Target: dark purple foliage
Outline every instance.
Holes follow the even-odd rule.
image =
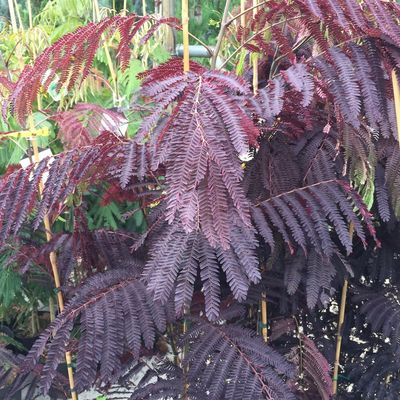
[[[325,0],[271,1],[248,24],[260,31],[273,24],[268,44],[260,33],[247,43],[247,48],[260,53],[258,94],[252,95],[250,66],[243,78],[191,62],[189,74],[182,73],[182,60],[175,58],[142,74],[141,94],[147,101],[141,126],[131,141],[98,122],[106,114],[116,123],[118,115],[94,105],[78,105],[74,110],[53,116],[71,149],[30,167],[7,173],[0,178],[0,240],[2,253],[15,241],[20,253],[9,258],[25,272],[33,263],[47,265],[49,252],[58,254],[66,307],[38,339],[20,366],[21,378],[39,369],[42,392],[50,391],[66,348],[76,356],[76,382],[79,392],[94,385],[107,391],[116,382],[130,387],[126,375],[132,376],[142,368],[147,356],[162,358],[161,366],[150,370],[132,390],[131,399],[191,398],[196,399],[331,399],[331,369],[338,317],[328,305],[338,298],[345,276],[350,280],[350,304],[343,329],[342,375],[351,381],[352,392],[346,390],[347,382],[338,382],[344,400],[360,392],[367,398],[399,398],[398,364],[400,327],[398,294],[400,262],[400,154],[396,131],[391,72],[400,68],[399,5],[387,1]],[[121,41],[116,53],[124,68],[129,60],[129,42],[144,22],[152,22],[146,41],[160,23],[174,24],[173,20],[156,20],[134,16],[118,16],[78,29],[46,49],[33,66],[27,66],[16,83],[5,86],[10,94],[4,106],[23,124],[41,85],[46,88],[60,71],[60,85],[72,86],[86,77],[103,33],[119,30]],[[98,190],[105,186],[122,202],[134,197],[144,212],[146,229],[140,232],[89,230],[84,190]],[[26,239],[25,230],[39,229],[45,214],[54,222],[63,212],[73,217],[73,230],[55,235],[49,243]],[[265,344],[254,328],[261,322],[257,313],[261,292],[268,300],[268,329],[273,328],[269,344]],[[87,112],[97,115],[88,126],[82,127],[80,115]],[[167,351],[174,354],[175,366],[165,361]],[[250,35],[247,28],[239,31],[240,42]],[[41,197],[40,181],[48,174]],[[42,82],[46,69],[51,74]],[[0,381],[8,374],[1,370]]]

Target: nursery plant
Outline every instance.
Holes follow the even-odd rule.
[[[232,16],[227,0],[210,66],[175,57],[139,74],[140,88],[127,109],[107,109],[96,104],[79,104],[67,110],[46,113],[57,123],[64,150],[40,161],[32,113],[43,108],[41,98],[53,83],[59,93],[81,86],[90,73],[96,53],[112,35],[120,43],[112,50],[122,74],[132,61],[131,44],[142,27],[141,44],[145,44],[161,26],[182,29],[176,19],[134,15],[118,15],[82,26],[45,49],[14,81],[2,75],[3,119],[12,118],[22,127],[32,132],[32,162],[25,168],[9,168],[0,179],[0,242],[9,267],[23,276],[39,265],[53,275],[59,310],[55,319],[41,334],[25,357],[14,356],[0,343],[0,386],[5,386],[4,398],[10,398],[28,382],[45,393],[76,398],[80,392],[95,387],[111,398],[150,399],[399,399],[399,361],[400,173],[400,94],[397,74],[400,63],[400,7],[394,2],[377,0],[274,0],[245,4]],[[93,199],[130,206],[123,216],[136,222],[107,228],[93,222]],[[142,121],[132,136],[120,131],[122,111],[139,113]],[[67,221],[69,229],[55,229],[60,220]],[[183,11],[184,39],[187,45],[187,21]]]

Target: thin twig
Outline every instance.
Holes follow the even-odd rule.
[[[267,26],[255,33],[248,39],[241,44],[223,63],[219,68],[220,69],[221,69],[241,50],[244,46],[250,42],[258,35],[268,30],[273,27],[277,26],[283,23],[283,22],[287,22],[295,20],[303,17],[303,15],[299,15],[288,19],[284,21],[280,21],[276,23]]]
[[[242,10],[241,11],[240,13],[236,15],[226,22],[226,28],[238,18],[242,17],[243,16],[248,12],[253,10],[253,9],[257,8],[262,5],[266,4],[271,0],[267,0],[262,2],[261,2],[246,9]],[[242,26],[244,26],[242,18],[241,18],[242,22],[241,23]]]

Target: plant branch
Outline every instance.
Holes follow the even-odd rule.
[[[215,69],[216,65],[216,61],[222,44],[223,39],[227,26],[226,21],[228,17],[229,8],[230,6],[231,0],[226,0],[225,6],[222,19],[221,22],[221,27],[219,32],[216,46],[214,51],[213,54],[211,62],[211,69]]]
[[[239,13],[226,22],[226,27],[227,27],[237,19],[243,16],[250,11],[251,11],[263,5],[268,3],[271,0],[265,0],[267,1],[263,1],[244,10]]]
[[[299,15],[294,17],[293,17],[283,21],[280,21],[276,23],[269,25],[265,27],[259,31],[253,34],[250,38],[245,41],[227,58],[220,67],[219,69],[221,69],[247,44],[253,40],[256,36],[262,33],[275,26],[277,26],[285,22],[287,22],[301,18],[304,15]]]

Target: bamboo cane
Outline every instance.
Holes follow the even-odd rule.
[[[267,320],[267,307],[266,292],[262,292],[261,297],[261,333],[264,341],[267,342],[268,340]]]
[[[258,55],[257,53],[253,53],[252,55],[253,61],[253,91],[254,95],[256,95],[258,91],[258,80],[259,82],[258,75]],[[258,2],[257,0],[253,0],[253,18],[254,18],[257,12],[257,10],[256,6]]]
[[[240,3],[240,23],[241,27],[245,28],[245,17],[246,19],[245,10],[245,0],[241,0]]]
[[[54,300],[52,296],[50,296],[49,299],[49,310],[50,322],[53,322],[55,319],[55,313]]]
[[[182,6],[181,10],[182,18],[183,44],[183,69],[184,73],[188,73],[190,71],[189,56],[189,0],[182,0]],[[188,331],[188,322],[186,318],[187,310],[184,311],[184,316],[182,330],[184,334]],[[186,379],[184,383],[183,394],[183,399],[188,399],[188,390],[189,386]],[[182,354],[181,363],[184,360],[187,353],[187,348],[185,345],[182,350]],[[186,376],[187,371],[184,367],[184,375]]]
[[[57,293],[58,306],[61,313],[64,309],[64,300],[63,295],[61,289],[61,285],[57,262],[57,257],[55,252],[50,252],[49,256],[52,269],[53,276]],[[65,357],[72,400],[78,400],[78,396],[75,388],[73,372],[72,365],[72,358],[71,354],[68,350],[65,354]],[[52,239],[52,234],[50,220],[48,214],[46,213],[43,218],[44,227],[45,227],[46,240],[49,241]],[[31,141],[34,155],[34,160],[37,164],[40,161],[39,154],[37,138],[34,134]],[[29,118],[30,129],[33,130],[34,126],[33,116],[31,114]],[[39,195],[41,196],[43,192],[43,184],[44,183],[40,182],[39,187]]]
[[[189,1],[187,0],[182,0],[182,20],[183,42],[183,69],[184,73],[189,72],[190,68],[189,59]]]
[[[182,0],[182,20],[183,42],[183,69],[184,73],[188,73],[190,69],[189,58],[189,13],[188,15],[189,7],[189,0]],[[184,317],[183,326],[183,333],[187,333],[187,321]],[[183,313],[186,314],[186,311]]]
[[[8,4],[10,16],[12,29],[13,33],[16,33],[18,30],[17,26],[16,17],[15,13],[14,4],[13,0],[8,0]]]
[[[339,315],[337,335],[336,352],[335,356],[332,392],[335,396],[337,392],[338,380],[338,376],[340,357],[341,347],[343,335],[342,334],[342,330],[344,322],[345,313],[345,309],[347,296],[348,282],[347,277],[344,281],[341,294],[341,298]]]
[[[393,69],[391,74],[393,89],[394,96],[395,112],[396,116],[397,134],[399,144],[400,146],[400,90],[397,75],[395,70]]]
[[[343,337],[342,332],[344,322],[346,302],[347,297],[348,285],[348,279],[345,277],[344,281],[341,294],[341,300],[340,304],[338,324],[337,331],[337,337],[335,358],[334,365],[334,369],[332,383],[332,394],[336,395],[337,391],[338,381],[338,375],[340,362],[340,358],[341,346]],[[354,224],[350,222],[349,227],[349,235],[352,240],[354,233]]]
[[[22,20],[18,5],[17,0],[14,0],[14,7],[18,20],[19,25],[21,30],[24,31]]]
[[[261,295],[261,333],[264,341],[267,342],[268,340],[267,317],[267,307],[266,292],[264,291]],[[252,82],[253,86],[253,94],[257,96],[259,79],[258,74],[258,54],[252,54],[253,78]],[[258,0],[253,0],[253,18],[257,12],[257,6]]]

